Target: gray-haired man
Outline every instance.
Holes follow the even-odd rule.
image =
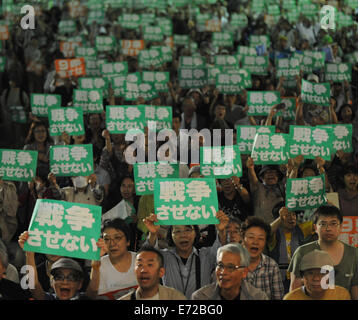
[[[246,281],[242,281],[245,276],[246,270],[250,263],[250,256],[247,250],[237,243],[232,243],[220,247],[217,252],[216,275],[217,282],[206,286],[194,292],[191,297],[192,300],[268,300],[267,295],[262,291],[256,288],[247,282]]]

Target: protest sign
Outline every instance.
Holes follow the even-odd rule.
[[[46,254],[83,259],[96,260],[100,260],[100,251],[95,243],[100,239],[101,227],[101,214],[102,210],[100,206],[44,199],[38,199],[33,212],[29,228],[29,237],[24,246],[24,250]]]
[[[156,67],[160,67],[163,63],[164,62],[161,50],[159,49],[151,49],[153,48],[146,50],[142,50],[140,51],[138,56],[139,66],[143,68],[149,68],[152,66]]]
[[[281,97],[281,103],[283,103],[285,104],[285,108],[284,109],[277,112],[276,117],[281,116],[286,120],[294,120],[296,116],[296,98],[294,97]]]
[[[78,57],[95,57],[97,56],[97,52],[96,48],[92,47],[78,46],[75,49],[75,56]]]
[[[135,106],[107,106],[106,119],[106,127],[110,133],[125,133],[131,129],[139,129],[143,130],[147,126],[151,126],[153,122],[155,122],[157,131],[159,130],[167,128],[167,129],[171,128],[172,122],[172,108],[170,107],[155,106],[143,105],[137,105]]]
[[[238,145],[232,146],[205,147],[200,147],[200,170],[201,174],[207,177],[219,179],[226,178],[233,176],[242,177],[242,167],[240,151]]]
[[[221,30],[221,21],[216,19],[212,19],[205,21],[205,31],[210,32],[220,32]]]
[[[0,167],[0,177],[2,180],[19,181],[31,181],[36,175],[38,152],[36,151],[21,150],[7,149],[0,149],[1,160]]]
[[[84,128],[83,113],[83,109],[79,107],[78,108],[74,107],[62,107],[58,108],[51,108],[48,115],[49,123],[49,131],[51,136],[60,136],[64,132],[72,136],[85,134]]]
[[[99,66],[97,58],[95,56],[93,57],[84,57],[85,61],[86,76],[91,77],[96,77],[101,76],[100,69],[99,71]]]
[[[301,63],[301,69],[306,73],[311,73],[315,70],[324,67],[325,63],[325,59],[326,55],[324,51],[316,51],[304,50],[303,53],[303,57]]]
[[[73,105],[75,106],[79,106],[83,108],[83,112],[84,114],[91,113],[102,113],[103,111],[103,95],[102,90],[88,89],[74,89],[73,92]]]
[[[122,28],[129,29],[136,29],[140,27],[141,23],[141,19],[140,15],[136,14],[127,13],[123,13],[118,19],[119,22],[122,27]]]
[[[85,75],[85,61],[83,57],[79,58],[71,59],[59,59],[55,60],[55,68],[58,75],[62,78],[68,78],[73,76],[76,77],[80,77]]]
[[[302,79],[302,85],[301,98],[303,103],[307,103],[317,105],[325,106],[329,106],[330,104],[330,98],[331,94],[330,85],[329,83],[313,83]]]
[[[153,84],[156,91],[159,92],[167,92],[169,91],[168,84],[170,80],[170,76],[169,72],[148,71],[143,71],[142,76],[142,81],[145,82]]]
[[[281,101],[280,93],[276,91],[248,91],[247,105],[249,106],[248,115],[251,116],[256,116],[265,115],[267,116],[270,112],[271,108],[275,105],[279,104]]]
[[[143,39],[147,42],[159,42],[163,41],[164,37],[163,31],[161,27],[159,26],[144,26],[143,29]]]
[[[163,35],[167,36],[171,36],[173,33],[173,27],[172,20],[168,18],[161,17],[157,17],[155,23],[162,29]]]
[[[96,77],[89,78],[85,77],[87,78],[79,78],[78,81],[78,85],[79,89],[93,89],[102,91],[103,95],[103,97],[107,97],[108,95],[108,81],[106,78]]]
[[[254,126],[240,125],[236,127],[237,135],[237,144],[242,155],[243,154],[251,154],[255,136],[258,133],[274,133],[275,131],[275,126]]]
[[[208,67],[207,65],[207,83],[211,85],[216,85],[216,75],[220,73],[223,73],[223,71],[221,67],[213,67],[209,65]]]
[[[86,145],[69,145],[65,146],[59,145],[50,147],[50,171],[57,176],[88,176],[92,174],[94,170],[93,165],[93,157],[92,144],[88,144]]]
[[[270,39],[268,35],[250,35],[249,41],[250,45],[250,47],[255,47],[264,44],[266,48],[269,48],[270,44]]]
[[[188,225],[219,224],[219,220],[215,217],[218,210],[218,203],[215,179],[155,179],[154,184],[154,206],[158,221],[157,225]]]
[[[287,179],[286,190],[286,206],[289,210],[294,211],[299,210],[314,209],[326,204],[327,200],[325,193],[325,177],[323,173],[322,175],[310,177],[293,179]]]
[[[113,93],[115,97],[124,97],[125,95],[125,86],[127,75],[120,75],[118,76],[113,76],[110,78],[111,88],[113,89]]]
[[[268,71],[268,56],[248,56],[244,55],[246,56],[242,56],[241,61],[242,63],[242,67],[249,70],[252,74],[257,75],[266,75]]]
[[[60,44],[60,50],[63,54],[65,58],[71,58],[75,57],[75,50],[76,48],[81,46],[82,45],[81,42],[77,42],[61,41]]]
[[[45,117],[49,116],[48,115],[48,109],[51,108],[56,107],[60,107],[61,105],[61,95],[49,94],[42,94],[32,93],[31,96],[31,111],[34,116]]]
[[[265,164],[286,164],[289,158],[287,150],[288,143],[287,142],[288,139],[287,134],[277,133],[256,133],[251,153],[251,157],[256,165]]]
[[[114,75],[125,74],[127,74],[128,70],[128,62],[124,61],[125,62],[106,62],[100,65],[100,70],[101,74],[105,77],[110,77]]]
[[[190,38],[189,40],[189,35],[174,34],[173,39],[175,47],[176,46],[189,46]]]
[[[248,83],[244,83],[247,78],[245,79],[244,74],[240,73],[240,71],[237,72],[232,74],[229,74],[225,72],[221,72],[216,75],[216,81],[215,85],[218,90],[222,93],[227,94],[237,94],[241,92],[244,88],[248,87]]]
[[[295,58],[290,58],[292,59],[277,59],[276,62],[276,68],[277,66],[276,72],[276,76],[277,78],[284,77],[286,78],[298,76],[300,73],[300,65],[299,60]]]
[[[200,88],[204,87],[207,83],[207,71],[206,67],[198,68],[185,68],[181,67],[178,71],[179,75],[179,84],[181,88],[186,89],[196,88]]]
[[[239,61],[237,57],[236,56],[228,55],[217,55],[215,56],[214,65],[215,67],[219,67],[223,69],[221,70],[234,69],[238,69],[239,67]]]
[[[58,26],[59,34],[65,35],[63,34],[71,34],[75,32],[76,30],[76,24],[74,20],[61,20]]]
[[[338,63],[340,64],[332,63],[327,63],[325,66],[325,81],[341,82],[346,81],[351,82],[352,78],[352,65],[349,63]]]
[[[232,33],[228,32],[213,32],[212,37],[212,45],[218,47],[232,47],[233,45],[233,37]]]
[[[100,8],[95,10],[90,10],[88,14],[87,21],[87,25],[90,25],[94,23],[95,22],[100,25],[104,23],[105,19],[105,11],[102,9],[104,8]]]
[[[95,39],[95,45],[96,49],[100,52],[110,52],[114,50],[116,46],[116,44],[115,37],[111,36],[97,36]]]
[[[345,153],[349,153],[353,151],[352,140],[352,124],[339,124],[333,125],[323,125],[317,126],[315,127],[322,128],[327,128],[331,129],[332,138],[331,151],[332,154],[339,150],[341,150],[345,152]]]
[[[331,147],[333,143],[333,139],[331,131],[333,129],[327,128],[321,128],[306,126],[294,126],[290,125],[289,150],[290,158],[293,158],[299,155],[303,155],[305,159],[314,159],[318,156],[326,160],[331,161]]]
[[[246,14],[242,13],[234,13],[231,15],[230,26],[230,30],[237,30],[237,28],[245,28],[248,24],[248,18]]]
[[[133,57],[138,55],[140,51],[144,49],[144,40],[122,40],[120,41],[121,49],[121,53],[124,55],[129,56],[133,56]]]
[[[159,178],[179,178],[179,163],[157,162],[150,162],[148,163],[137,163],[133,164],[133,168],[135,184],[136,194],[141,195],[154,194],[154,181]]]
[[[343,219],[342,226],[339,237],[338,239],[343,242],[350,245],[357,247],[358,247],[358,217],[356,216],[344,216]]]
[[[158,96],[158,94],[154,87],[154,85],[150,83],[142,83],[141,74],[137,72],[138,73],[131,74],[127,76],[125,83],[125,89],[124,94],[125,100],[136,100],[140,97],[144,99],[145,100],[151,100]]]

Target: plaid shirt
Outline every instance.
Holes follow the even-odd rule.
[[[276,262],[271,258],[261,253],[261,261],[253,272],[249,271],[244,281],[248,281],[252,285],[266,293],[270,300],[282,300],[284,293],[284,289],[281,275],[280,270]]]

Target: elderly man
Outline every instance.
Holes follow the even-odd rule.
[[[150,246],[143,246],[138,252],[136,256],[135,271],[136,276],[139,286],[136,290],[125,295],[118,300],[186,300],[186,297],[180,292],[172,288],[160,285],[160,279],[165,275],[164,258],[160,251]]]
[[[217,250],[216,277],[217,282],[208,285],[194,292],[191,297],[192,300],[268,300],[267,295],[262,291],[256,288],[247,282],[246,281],[242,281],[245,276],[245,272],[250,263],[250,255],[248,251],[239,244],[232,243],[221,247]]]
[[[285,296],[283,300],[350,300],[350,294],[345,288],[336,285],[332,288],[329,287],[330,284],[325,282],[323,278],[326,276],[321,267],[328,266],[333,267],[334,263],[329,254],[323,251],[315,249],[304,256],[301,261],[300,268],[301,276],[303,279],[303,286],[292,291]]]

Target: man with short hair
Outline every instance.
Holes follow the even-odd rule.
[[[164,258],[160,251],[150,246],[144,246],[137,253],[135,265],[135,273],[139,286],[136,290],[129,293],[120,298],[119,300],[186,300],[186,297],[179,291],[173,288],[160,285],[160,279],[165,275]]]
[[[262,291],[256,288],[249,283],[242,280],[245,276],[245,271],[250,263],[250,256],[247,250],[237,243],[232,243],[220,247],[217,252],[217,257],[216,270],[215,270],[217,282],[203,287],[192,294],[191,299],[194,300],[268,300],[267,295]]]
[[[183,112],[181,116],[182,119],[180,128],[189,130],[192,129],[196,129],[199,131],[204,128],[206,127],[206,122],[205,118],[200,115],[196,112],[197,108],[196,104],[193,98],[189,97],[185,97],[182,103],[182,110]]]
[[[332,288],[329,287],[329,283],[324,283],[323,277],[325,277],[322,267],[328,266],[333,267],[333,261],[328,253],[324,252],[325,251],[315,249],[307,254],[303,257],[300,266],[300,270],[304,285],[301,287],[296,289],[285,295],[284,300],[350,300],[350,294],[345,288],[336,285]],[[328,287],[324,287],[325,284]]]
[[[350,293],[353,300],[358,300],[358,249],[352,246],[338,240],[342,227],[343,217],[341,211],[335,206],[324,205],[318,208],[314,214],[314,225],[315,231],[318,235],[318,240],[299,247],[293,256],[288,269],[291,273],[291,279],[290,292],[302,285],[302,278],[300,274],[300,267],[301,261],[304,255],[316,249],[325,251],[329,254],[333,261],[336,273],[335,280],[335,284],[346,288]]]

